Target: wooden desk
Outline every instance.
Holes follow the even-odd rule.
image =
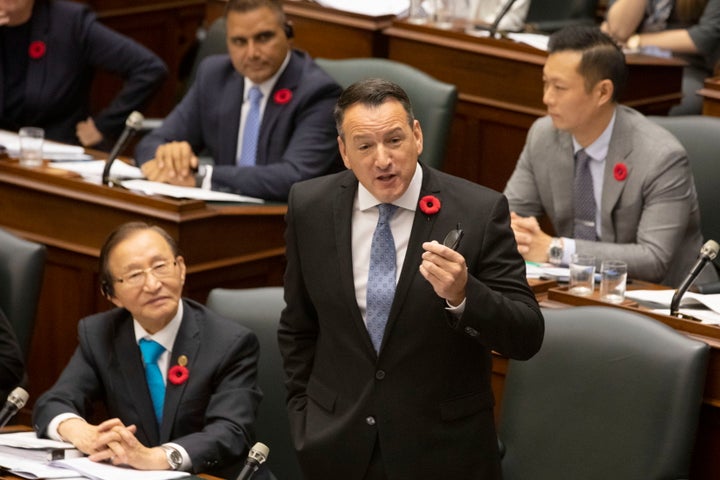
[[[187,275],[184,295],[203,303],[212,287],[233,288],[272,285],[281,285],[284,268],[284,205],[253,205],[217,206],[194,200],[177,200],[139,195],[122,189],[91,184],[79,179],[52,175],[41,169],[25,169],[10,161],[0,161],[0,225],[20,236],[46,245],[48,253],[37,318],[27,367],[30,374],[29,389],[32,401],[52,385],[69,359],[77,344],[77,321],[84,316],[109,309],[112,305],[100,295],[97,267],[100,248],[109,232],[124,222],[140,220],[161,226],[176,239],[187,266]]]
[[[635,302],[626,300],[623,304],[618,305],[601,302],[597,288],[592,296],[582,297],[570,294],[567,289],[551,282],[540,282],[532,280],[529,282],[543,308],[567,308],[590,305],[620,308],[649,316],[691,337],[707,343],[711,348],[703,401],[691,466],[690,478],[694,480],[714,480],[720,477],[720,465],[716,460],[717,452],[720,448],[720,327],[651,312]],[[493,372],[492,381],[496,402],[495,415],[498,420],[501,411],[504,382],[508,366],[508,359],[495,354],[493,361]],[[656,285],[637,281],[627,288],[638,289],[662,288]]]
[[[706,79],[704,83],[704,88],[699,91],[699,93],[703,98],[703,115],[715,116],[720,117],[720,76],[717,76]]]
[[[547,54],[543,51],[505,39],[482,38],[469,35],[461,31],[450,31],[394,20],[392,27],[385,30],[388,40],[388,58],[414,66],[440,80],[458,85],[459,98],[443,170],[502,191],[513,170],[524,144],[527,131],[534,120],[545,114],[546,110],[542,102],[542,70]],[[683,62],[673,59],[662,59],[640,55],[629,55],[627,59],[630,72],[628,85],[622,102],[648,114],[664,114],[674,104],[680,101]]]

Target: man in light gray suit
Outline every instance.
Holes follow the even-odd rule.
[[[627,76],[624,54],[612,40],[595,27],[570,27],[557,32],[549,40],[549,54],[543,71],[544,93],[543,100],[548,108],[548,115],[537,120],[530,129],[524,149],[505,190],[512,213],[512,226],[520,252],[527,261],[567,264],[573,252],[595,255],[599,264],[604,258],[627,261],[629,277],[676,286],[687,275],[699,253],[703,241],[695,187],[686,152],[672,135],[633,109],[616,104]],[[553,237],[541,229],[537,218],[546,214],[557,236]],[[706,268],[698,282],[715,280],[713,268]],[[582,156],[588,164],[583,174]]]

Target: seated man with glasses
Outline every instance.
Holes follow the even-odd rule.
[[[38,435],[70,442],[95,461],[106,461],[143,470],[169,469],[208,473],[226,478],[235,478],[254,441],[253,424],[261,394],[256,384],[259,344],[255,335],[245,327],[217,315],[194,301],[181,298],[187,268],[174,240],[161,228],[138,222],[123,224],[109,236],[100,252],[100,280],[102,292],[117,308],[82,319],[78,327],[79,346],[55,385],[38,399],[33,412],[33,422]],[[102,403],[109,419],[94,425],[90,407],[95,403]],[[256,478],[269,475],[263,470]]]

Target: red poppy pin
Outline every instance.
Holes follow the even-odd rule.
[[[427,215],[433,215],[439,212],[441,207],[441,203],[439,199],[432,195],[426,195],[420,199],[419,204],[421,211]]]
[[[623,181],[626,179],[628,171],[626,165],[623,163],[616,163],[613,170],[614,176],[614,178],[618,181]]]
[[[31,59],[39,59],[43,57],[46,52],[46,45],[43,41],[37,40],[30,43],[28,50],[28,53]]]
[[[189,377],[189,371],[186,366],[188,360],[185,355],[180,355],[178,358],[178,365],[172,366],[168,372],[168,381],[175,385],[180,385],[187,381]]]
[[[274,95],[274,103],[282,105],[289,103],[292,98],[292,91],[286,88],[282,88],[284,89],[277,90]]]

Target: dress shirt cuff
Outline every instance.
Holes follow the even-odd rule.
[[[458,319],[461,317],[464,312],[466,303],[466,298],[464,298],[460,304],[456,306],[451,305],[449,301],[446,300],[446,306],[447,304],[446,310]]]
[[[76,414],[72,413],[63,413],[53,418],[48,425],[46,434],[50,439],[58,441],[67,442],[58,432],[58,428],[61,423],[66,420],[73,418],[77,418],[85,421],[83,418]]]
[[[211,165],[206,165],[205,176],[203,179],[202,183],[199,187],[206,190],[211,190],[212,188],[212,180],[213,166]]]
[[[169,446],[174,448],[179,451],[182,457],[182,463],[178,469],[178,470],[182,471],[186,471],[188,472],[192,470],[192,462],[186,450],[180,445],[172,442],[168,442],[163,444],[163,446]]]
[[[563,265],[569,265],[573,254],[576,252],[576,244],[575,239],[570,238],[562,237],[563,243],[563,257],[562,261]]]

